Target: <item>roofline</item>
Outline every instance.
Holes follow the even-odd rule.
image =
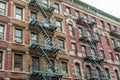
[[[120,25],[120,18],[118,18],[105,12],[90,5],[79,0],[62,0],[65,2],[69,3],[71,5],[75,6],[76,8],[76,6],[82,9],[86,10],[91,13],[97,16],[101,16],[99,17],[104,18],[113,22],[115,23],[118,22],[116,23]],[[114,20],[115,21],[113,21],[113,20]]]

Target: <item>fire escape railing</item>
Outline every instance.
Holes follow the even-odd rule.
[[[63,76],[62,74],[58,74],[53,64],[49,58],[46,52],[46,51],[50,51],[51,55],[57,56],[57,54],[59,50],[59,49],[54,46],[46,31],[47,30],[51,31],[52,32],[56,30],[56,27],[51,24],[50,17],[48,17],[47,12],[46,14],[46,9],[41,5],[36,1],[38,0],[31,0],[29,4],[29,7],[32,7],[36,9],[41,13],[45,20],[43,24],[40,23],[39,21],[35,20],[31,20],[31,22],[29,24],[29,28],[34,28],[38,30],[40,32],[41,32],[47,42],[47,44],[51,46],[49,49],[47,49],[44,47],[40,45],[42,44],[38,43],[32,43],[30,47],[30,51],[33,50],[35,50],[39,52],[39,56],[43,57],[47,64],[49,69],[51,69],[51,72],[47,72],[39,71],[40,70],[36,71],[35,69],[35,72],[33,68],[33,70],[30,77],[30,80],[32,80],[33,77],[39,77],[40,80],[42,79],[43,80],[47,80],[50,78],[48,77],[55,78],[57,80],[61,80],[62,76]],[[47,9],[48,12],[52,13],[54,10],[54,8],[53,7],[49,7],[51,8]],[[44,24],[48,24],[47,28]]]
[[[98,52],[96,48],[96,46],[99,41],[97,38],[96,39],[93,31],[93,27],[95,24],[95,22],[85,19],[81,17],[78,17],[77,22],[77,23],[82,25],[86,27],[87,27],[88,30],[92,32],[91,35],[92,36],[88,36],[84,35],[81,37],[80,36],[80,41],[86,42],[90,47],[90,48],[94,50],[94,54],[89,55],[91,54],[86,54],[83,59],[85,61],[93,63],[96,68],[99,67],[99,69],[101,69],[101,67],[100,62],[101,64],[104,60],[104,58],[99,56]],[[100,77],[96,77],[95,79],[93,78],[95,77],[89,76],[91,78],[86,77],[87,80],[102,80],[107,80],[106,76],[105,76],[101,70],[100,70],[100,74],[96,76],[98,76]],[[97,72],[97,69],[96,70]],[[106,77],[103,77],[104,76]]]

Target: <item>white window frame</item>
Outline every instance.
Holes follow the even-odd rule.
[[[4,29],[4,37],[3,38],[5,39],[1,40],[0,41],[5,41],[6,39],[6,29],[7,25],[3,23],[0,23],[0,25],[3,25]]]
[[[24,21],[25,17],[24,18],[25,13],[24,12],[24,8],[16,5],[14,7],[14,18],[21,21]],[[16,8],[18,7],[22,9],[22,20],[16,18]]]
[[[4,15],[1,16],[7,16],[7,11],[8,13],[7,9],[8,11],[8,3],[5,1],[0,1],[0,2],[5,3],[5,11]],[[0,13],[0,15],[1,15],[1,14]]]

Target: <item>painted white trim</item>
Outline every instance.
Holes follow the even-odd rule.
[[[0,41],[6,41],[6,33],[7,29],[6,31],[7,27],[7,24],[3,23],[0,22],[0,25],[3,25],[4,29],[4,38],[5,39],[1,40]]]
[[[14,3],[14,14],[13,18],[20,21],[25,21],[25,9],[22,7],[18,5],[15,5]],[[23,14],[22,12],[23,17],[22,15],[22,20],[20,20],[16,18],[16,13],[15,15],[16,11],[16,7],[22,8]]]

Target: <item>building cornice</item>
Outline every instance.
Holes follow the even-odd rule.
[[[107,20],[119,25],[120,25],[120,19],[103,11],[100,10],[94,7],[79,0],[63,0],[63,2],[64,2],[75,7],[77,7],[90,13],[100,17]]]

